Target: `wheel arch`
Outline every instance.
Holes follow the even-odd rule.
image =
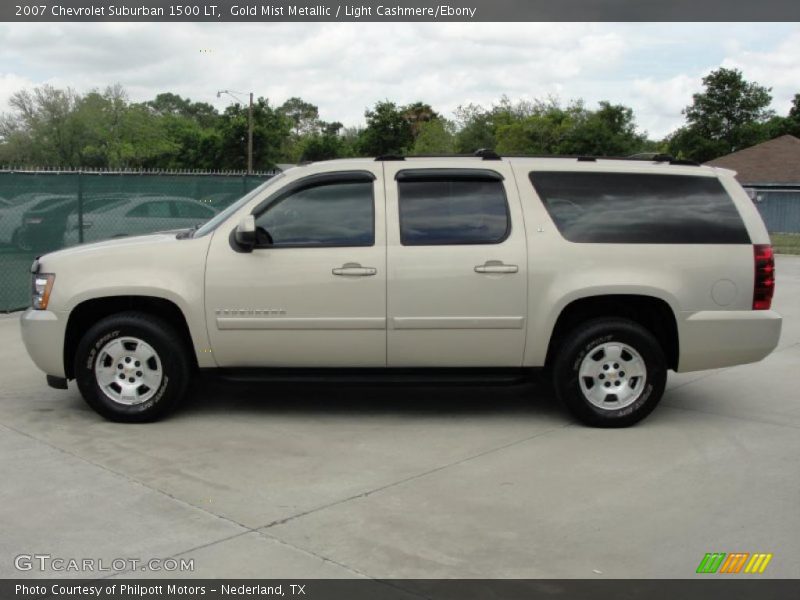
[[[611,317],[628,319],[637,323],[652,333],[658,341],[664,353],[668,368],[677,369],[679,357],[679,340],[676,316],[673,309],[668,302],[661,298],[653,296],[636,294],[604,294],[578,298],[573,300],[563,307],[556,320],[550,336],[545,362],[545,366],[551,366],[558,350],[567,334],[581,323],[595,318]]]
[[[65,376],[69,379],[74,378],[74,363],[76,350],[82,334],[92,325],[101,319],[117,313],[134,310],[159,317],[173,325],[185,343],[187,352],[193,367],[197,367],[198,362],[190,329],[186,318],[179,306],[172,301],[164,298],[153,296],[127,295],[123,296],[108,296],[85,300],[76,305],[70,312],[65,333],[63,355]]]

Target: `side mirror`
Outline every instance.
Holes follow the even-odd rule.
[[[248,252],[252,251],[256,244],[256,228],[254,216],[250,215],[243,218],[235,230],[234,237],[236,244],[244,251]]]

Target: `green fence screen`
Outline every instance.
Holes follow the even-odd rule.
[[[164,230],[189,227],[203,222],[274,175],[270,172],[252,174],[232,173],[66,171],[34,171],[0,170],[0,312],[22,309],[30,304],[30,266],[35,256],[73,245]]]

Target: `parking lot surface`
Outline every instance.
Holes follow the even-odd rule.
[[[691,578],[706,552],[768,552],[775,555],[762,577],[800,578],[800,257],[779,256],[775,307],[786,318],[779,348],[761,363],[714,371],[671,375],[661,406],[637,427],[620,430],[588,429],[571,420],[545,385],[530,383],[508,387],[459,387],[322,385],[207,385],[169,419],[145,426],[106,423],[83,403],[73,382],[67,392],[50,389],[25,352],[19,333],[18,314],[0,318],[0,577],[106,577],[114,573],[16,571],[13,558],[23,553],[68,558],[193,558],[193,573],[129,572],[122,576],[262,577],[489,578]]]

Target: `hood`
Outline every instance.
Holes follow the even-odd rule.
[[[128,249],[134,253],[137,247],[174,244],[183,242],[175,236],[180,230],[174,230],[138,236],[118,238],[92,243],[78,245],[52,252],[40,257],[41,262],[51,259],[57,260],[75,256],[81,256],[112,251]]]

